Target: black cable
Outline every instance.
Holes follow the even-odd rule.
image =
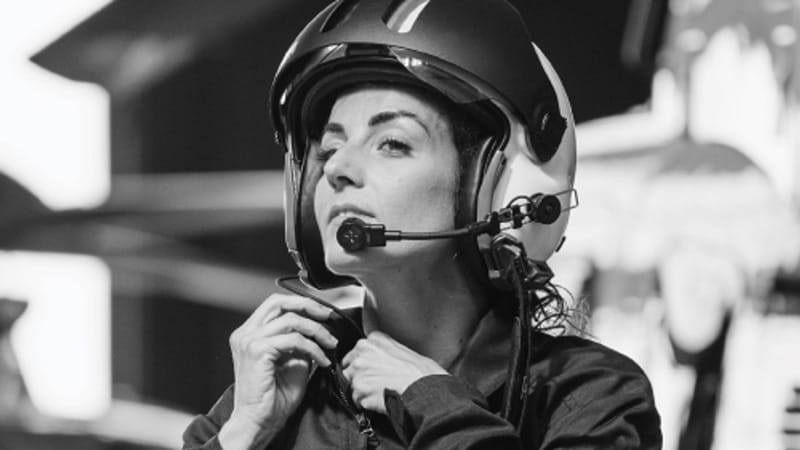
[[[301,282],[299,276],[284,276],[286,277],[281,277],[276,280],[276,285],[297,295],[306,297],[320,304],[329,308],[342,318],[348,322],[356,330],[362,339],[366,337],[361,326],[360,326],[340,308],[327,301],[320,298]]]
[[[503,417],[514,425],[518,432],[521,428],[527,408],[528,395],[527,391],[528,379],[528,371],[532,361],[532,338],[533,334],[532,319],[532,310],[536,305],[532,304],[536,298],[535,289],[530,289],[526,284],[527,276],[530,270],[528,262],[524,257],[518,257],[513,261],[509,276],[517,304],[517,312],[512,329],[512,359],[509,364],[508,371],[508,382],[504,393],[503,412]]]

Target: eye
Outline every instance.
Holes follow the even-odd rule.
[[[326,161],[338,150],[336,145],[329,144],[327,145],[319,145],[315,151],[315,156],[317,160],[322,161]]]
[[[383,151],[385,151],[393,155],[405,155],[409,153],[413,149],[410,145],[404,141],[394,137],[388,136],[390,137],[385,137],[380,140],[378,148]]]

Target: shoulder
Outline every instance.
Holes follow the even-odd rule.
[[[534,400],[539,415],[544,414],[550,419],[546,438],[558,440],[568,436],[581,436],[596,443],[615,443],[613,448],[656,448],[661,444],[660,422],[650,382],[641,367],[628,357],[602,344],[579,337],[552,337],[540,334],[537,357],[530,369],[532,385],[528,395]]]
[[[540,383],[544,383],[552,390],[556,390],[565,397],[565,404],[570,407],[579,408],[598,398],[634,396],[650,404],[654,404],[651,385],[645,373],[639,365],[627,356],[600,343],[576,336],[553,337],[545,335],[538,335],[537,352],[530,373]]]
[[[555,378],[580,374],[587,372],[599,375],[607,372],[621,376],[629,377],[647,382],[646,374],[639,365],[627,356],[598,342],[575,336],[565,336],[555,337],[539,334],[536,338],[535,344],[538,352],[534,364]]]

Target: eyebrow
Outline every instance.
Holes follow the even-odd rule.
[[[338,123],[332,123],[330,122],[325,124],[322,131],[322,135],[330,133],[344,135],[345,133],[344,129],[342,125]]]
[[[380,112],[370,118],[367,124],[371,127],[383,124],[401,117],[409,118],[417,122],[430,136],[430,131],[428,127],[419,116],[411,112],[403,110],[398,110],[394,111],[386,111]]]
[[[386,111],[380,112],[371,117],[368,122],[368,127],[373,127],[387,123],[402,117],[411,119],[418,123],[425,131],[429,135],[431,134],[429,128],[422,120],[419,116],[411,112],[403,110],[397,110],[395,111]],[[344,128],[341,124],[334,122],[329,122],[323,126],[322,134],[330,133],[343,135],[346,134]]]

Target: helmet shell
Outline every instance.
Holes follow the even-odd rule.
[[[274,79],[271,96],[272,116],[279,140],[283,140],[291,118],[291,106],[302,100],[289,98],[307,93],[302,87],[315,77],[336,69],[316,60],[344,45],[349,47],[349,60],[368,67],[371,54],[358,54],[360,45],[410,50],[465,74],[475,83],[480,83],[495,100],[506,103],[512,113],[531,130],[533,142],[541,138],[542,123],[546,115],[554,111],[556,103],[555,94],[533,48],[529,34],[518,12],[504,0],[341,0],[331,4],[317,15],[301,32],[287,51]],[[534,149],[539,159],[548,160],[555,148],[542,143]],[[410,24],[406,29],[401,24]]]
[[[287,248],[300,268],[301,278],[319,289],[351,283],[353,279],[333,274],[327,269],[313,209],[313,192],[322,170],[307,154],[314,141],[314,133],[326,118],[326,107],[341,89],[362,82],[376,81],[411,84],[439,92],[463,106],[492,131],[463,177],[457,224],[461,225],[478,220],[514,193],[556,192],[571,188],[571,176],[554,176],[574,169],[574,139],[571,113],[563,89],[552,68],[530,41],[530,37],[518,12],[504,0],[340,0],[326,7],[303,29],[287,52],[275,76],[270,96],[271,112],[278,141],[286,149],[285,188],[286,232]],[[459,239],[460,252],[478,273],[485,272],[475,239]],[[546,231],[557,236],[556,243],[539,246],[554,249],[561,238],[566,221],[563,217]],[[539,173],[570,181],[548,183],[538,182]],[[548,251],[528,252],[536,258]],[[490,178],[485,177],[491,167],[495,167]]]

